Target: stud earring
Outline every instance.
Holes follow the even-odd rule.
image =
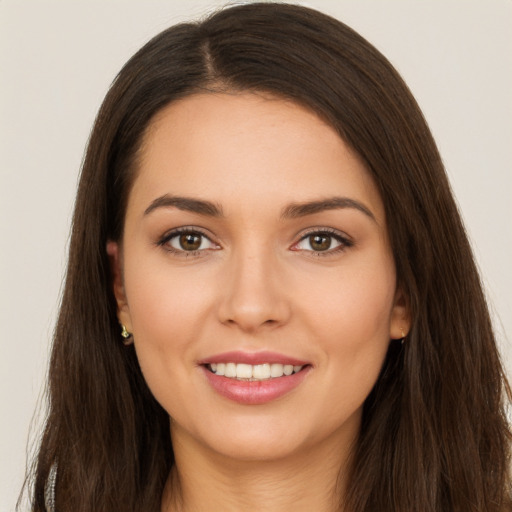
[[[123,324],[121,324],[122,329],[121,334],[121,335],[123,339],[123,344],[126,345],[130,345],[132,342],[133,341],[129,338],[132,338],[132,333],[129,332]]]
[[[405,341],[406,335],[406,334],[403,328],[399,329],[401,330],[401,344],[403,345]]]

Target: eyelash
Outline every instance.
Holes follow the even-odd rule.
[[[188,251],[181,249],[177,249],[168,244],[174,238],[184,234],[197,236],[207,240],[212,244],[217,245],[212,241],[210,237],[197,227],[186,226],[174,229],[164,235],[158,240],[157,245],[161,247],[165,250],[179,257],[203,256],[206,250],[216,250],[214,249],[201,249]]]
[[[342,252],[355,244],[340,232],[331,228],[312,228],[305,233],[303,233],[299,240],[292,245],[290,249],[307,253],[311,257],[327,257]],[[168,232],[158,240],[156,245],[161,247],[165,250],[179,257],[193,257],[204,256],[206,251],[217,249],[200,249],[188,251],[172,247],[169,242],[174,238],[184,234],[197,236],[207,240],[212,244],[220,248],[210,237],[199,228],[190,226],[184,226]],[[340,244],[338,247],[321,251],[293,249],[305,240],[314,235],[328,237],[333,239]]]
[[[312,228],[305,233],[304,232],[297,243],[293,244],[292,248],[295,247],[305,240],[312,236],[323,236],[331,238],[340,244],[339,246],[333,249],[328,249],[324,251],[315,251],[313,250],[309,251],[305,250],[304,252],[309,253],[308,256],[313,257],[328,257],[342,252],[348,248],[352,247],[355,244],[349,238],[333,228]],[[294,250],[300,250],[299,248]]]

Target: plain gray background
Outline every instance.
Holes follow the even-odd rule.
[[[226,3],[209,0],[127,1],[38,1],[0,0],[0,349],[0,511],[12,511],[24,475],[29,427],[33,419],[31,442],[38,440],[41,414],[33,416],[43,387],[49,349],[65,264],[67,239],[77,177],[84,148],[97,110],[113,78],[125,61],[149,38],[170,25],[208,12]],[[512,140],[512,2],[508,0],[476,1],[311,0],[303,3],[328,13],[352,26],[381,50],[404,76],[423,110],[439,145],[479,263],[508,367],[512,370],[512,177],[510,167]]]

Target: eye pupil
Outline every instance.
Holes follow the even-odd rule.
[[[311,246],[313,250],[318,251],[325,251],[329,249],[331,245],[331,236],[316,234],[309,237],[309,241]]]
[[[201,245],[201,236],[196,234],[191,233],[181,234],[179,240],[181,248],[186,251],[191,251],[198,250]]]

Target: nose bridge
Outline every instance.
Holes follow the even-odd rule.
[[[249,243],[234,250],[227,263],[225,283],[223,287],[221,305],[219,310],[220,318],[223,323],[235,324],[240,328],[247,331],[254,331],[264,326],[276,326],[285,322],[289,315],[289,306],[281,280],[277,256],[271,248],[262,244]]]

